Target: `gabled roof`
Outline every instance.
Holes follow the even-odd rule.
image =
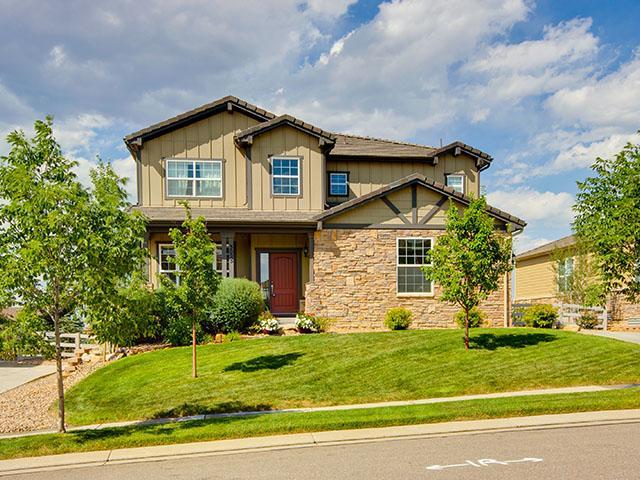
[[[576,243],[576,239],[575,235],[569,235],[529,250],[517,255],[516,259],[521,260],[538,256],[543,254],[547,254],[552,252],[557,249],[560,249],[572,246]]]
[[[227,109],[234,109],[242,111],[259,120],[265,121],[275,118],[275,114],[249,103],[234,96],[226,96],[215,101],[201,106],[181,114],[132,133],[124,137],[124,141],[128,145],[138,139],[147,140],[197,121],[220,111]]]
[[[327,144],[333,144],[336,140],[336,135],[307,123],[290,115],[285,114],[248,128],[239,132],[234,136],[239,143],[252,143],[253,137],[257,136],[270,130],[283,125],[288,125],[292,127],[303,131],[323,140]]]
[[[327,210],[316,216],[313,220],[322,221],[336,215],[358,207],[375,199],[380,198],[395,191],[402,189],[413,184],[418,184],[449,197],[455,199],[461,203],[468,205],[474,198],[458,192],[452,188],[431,179],[419,173],[414,173],[371,192],[343,203]],[[519,229],[523,229],[526,225],[525,221],[496,208],[491,206],[487,205],[486,211],[490,215],[502,221],[516,225]]]

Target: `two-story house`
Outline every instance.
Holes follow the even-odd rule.
[[[203,216],[219,249],[217,268],[224,277],[245,277],[259,282],[272,313],[282,317],[302,310],[336,319],[338,329],[380,329],[387,309],[401,305],[412,310],[416,326],[451,326],[457,308],[438,302],[438,286],[425,279],[420,269],[426,252],[443,232],[449,201],[462,208],[480,192],[480,173],[491,165],[491,156],[460,141],[438,148],[401,142],[329,132],[288,115],[276,115],[237,98],[229,96],[128,135],[124,140],[137,164],[138,209],[149,218],[147,243],[156,260],[149,265],[149,276],[155,283],[159,273],[175,276],[169,230],[180,225],[185,216],[180,201],[188,200],[194,216]],[[492,323],[501,325],[508,316],[508,296],[502,288],[482,305]],[[525,222],[498,209],[487,207],[499,230],[514,232],[523,229]]]

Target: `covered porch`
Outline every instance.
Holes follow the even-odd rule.
[[[281,317],[293,316],[305,308],[305,285],[313,279],[313,253],[315,224],[299,225],[231,225],[208,221],[207,226],[213,241],[217,245],[216,258],[216,269],[222,277],[247,278],[259,284],[267,306],[274,315]],[[148,268],[150,282],[157,288],[159,281],[159,275],[163,274],[175,279],[179,276],[176,272],[175,265],[169,258],[174,254],[169,232],[173,228],[179,227],[180,223],[150,222],[147,233],[147,243],[151,256]]]

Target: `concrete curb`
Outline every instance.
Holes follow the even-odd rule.
[[[158,461],[170,459],[301,448],[402,439],[439,437],[451,435],[463,435],[528,430],[592,426],[628,423],[640,423],[640,409],[589,412],[482,420],[364,429],[330,431],[192,443],[77,453],[16,459],[0,461],[0,477],[10,475],[55,470],[140,462]]]
[[[422,405],[461,401],[528,396],[597,392],[640,387],[640,384],[623,384],[621,385],[603,385],[555,388],[549,389],[525,390],[513,392],[504,392],[485,394],[480,394],[401,401],[396,401],[317,407],[283,409],[275,410],[250,411],[212,414],[204,414],[188,416],[116,422],[81,426],[68,428],[68,431],[95,430],[120,427],[154,425],[178,422],[209,420],[219,418],[237,417],[289,413],[306,413],[351,410],[377,408]],[[57,433],[54,429],[10,434],[0,434],[0,440],[5,439],[44,434]]]

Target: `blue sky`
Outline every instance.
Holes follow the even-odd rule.
[[[639,1],[551,0],[446,0],[381,2],[344,0],[151,1],[107,0],[101,2],[16,0],[0,0],[0,135],[16,128],[28,129],[35,119],[53,113],[58,137],[68,155],[79,161],[78,174],[85,180],[97,154],[111,161],[122,175],[132,176],[135,171],[121,140],[125,134],[230,93],[279,113],[290,113],[326,129],[431,144],[461,140],[492,154],[496,160],[482,178],[490,203],[530,222],[517,247],[521,251],[569,233],[577,180],[585,178],[595,157],[612,155],[629,140],[636,141],[640,122],[640,32],[637,26],[640,10]],[[0,142],[0,154],[7,146]]]

